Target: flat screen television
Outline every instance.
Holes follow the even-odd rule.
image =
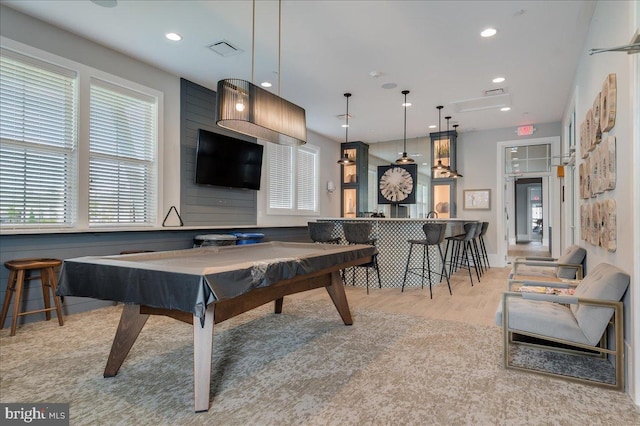
[[[195,180],[196,184],[210,185],[258,190],[260,189],[260,185],[262,162],[263,146],[258,144],[201,129],[198,129],[198,135],[196,153]]]

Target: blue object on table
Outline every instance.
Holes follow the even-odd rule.
[[[264,233],[255,233],[235,232],[231,233],[237,238],[236,243],[238,245],[253,244],[262,242],[264,238]]]

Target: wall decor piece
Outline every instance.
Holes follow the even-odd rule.
[[[594,145],[601,143],[601,134],[602,134],[600,126],[600,112],[601,94],[599,91],[594,101],[592,109],[592,117],[591,140],[591,144]]]
[[[378,204],[393,204],[397,203],[406,204],[416,204],[417,172],[417,164],[403,165],[378,166],[378,180],[379,184],[378,199]]]
[[[608,137],[602,142],[601,142],[597,149],[599,153],[599,161],[600,159],[599,169],[601,177],[601,183],[600,181],[601,188],[601,192],[608,190],[610,169],[609,164],[609,158],[610,158],[608,150]]]
[[[591,154],[590,162],[591,166],[591,171],[592,179],[591,177],[592,187],[592,197],[594,197],[598,194],[603,192],[602,185],[602,177],[600,168],[601,164],[600,151],[598,144],[597,147]]]
[[[605,151],[607,156],[607,167],[608,165],[606,188],[607,190],[611,190],[615,189],[617,176],[616,173],[616,137],[612,135],[608,136],[605,147]]]
[[[588,157],[585,161],[585,187],[584,185],[585,193],[585,199],[591,198],[593,195],[592,196],[591,165],[591,157]]]
[[[587,242],[590,242],[591,222],[592,214],[592,210],[590,205],[589,204],[585,204],[585,219],[584,228],[585,236],[584,240]]]
[[[593,132],[593,124],[594,126],[593,117],[593,113],[592,109],[587,110],[586,119],[586,132],[587,144],[586,149],[590,152],[594,150],[596,145],[592,140]]]
[[[585,241],[586,239],[586,225],[587,219],[586,214],[588,206],[587,204],[581,204],[580,207],[580,240]]]
[[[586,118],[580,125],[580,148],[581,158],[587,158],[589,154],[587,147],[587,140],[588,142],[587,133],[587,125]]]
[[[481,189],[477,190],[463,190],[464,195],[463,199],[464,201],[463,205],[463,209],[468,210],[490,210],[490,189]]]
[[[600,203],[596,202],[591,204],[591,225],[589,242],[593,245],[598,246],[600,242],[600,225],[601,221],[600,210]]]
[[[579,183],[579,198],[581,199],[585,199],[585,185],[586,181],[585,170],[585,162],[581,162],[578,167]]]
[[[611,130],[615,124],[616,112],[617,92],[616,73],[611,73],[606,78],[602,88],[600,99],[600,126],[603,133]]]
[[[603,248],[604,248],[611,252],[615,252],[617,249],[617,220],[616,201],[613,199],[607,199],[602,202],[601,209],[601,213],[603,217],[602,244]]]

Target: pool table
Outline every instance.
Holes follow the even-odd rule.
[[[275,242],[248,245],[230,246],[212,246],[173,251],[136,253],[123,255],[82,257],[65,260],[62,266],[57,294],[61,296],[89,297],[125,303],[104,373],[105,378],[116,375],[150,315],[164,315],[193,325],[194,347],[194,404],[196,412],[208,411],[210,398],[211,361],[213,325],[274,300],[276,313],[282,312],[283,296],[322,287],[326,289],[345,325],[353,323],[339,271],[348,267],[370,262],[377,252],[374,246]]]

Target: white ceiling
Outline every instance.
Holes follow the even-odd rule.
[[[351,92],[349,140],[372,142],[403,139],[403,89],[411,90],[407,100],[414,105],[407,110],[407,138],[422,137],[433,131],[427,126],[438,123],[437,105],[445,105],[442,116],[451,115],[460,125],[459,132],[561,121],[580,55],[595,5],[593,1],[286,1],[282,2],[281,96],[305,108],[308,128],[337,141],[344,141],[345,133],[337,116],[345,113],[345,92]],[[88,0],[50,1],[1,0],[3,4],[215,90],[217,80],[231,77],[251,80],[252,2],[245,0],[223,1],[143,1],[119,0],[116,7],[106,9]],[[259,0],[256,4],[254,82],[277,79],[278,1]],[[457,114],[450,102],[481,97],[484,91],[504,87],[511,96],[512,111],[501,113],[498,108]],[[245,52],[224,59],[206,47],[222,39],[228,40]],[[493,38],[480,38],[480,31],[491,26],[499,30]],[[166,40],[164,34],[171,31],[181,34],[184,40],[177,43]],[[494,84],[491,80],[497,76],[506,77],[504,84]],[[394,89],[381,89],[384,83],[397,83]],[[372,71],[379,72],[379,77],[369,76]]]

